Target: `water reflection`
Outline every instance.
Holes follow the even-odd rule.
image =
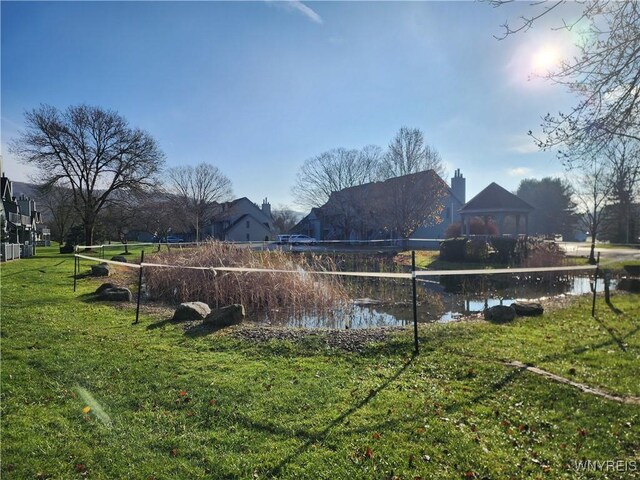
[[[466,316],[482,312],[485,308],[502,304],[508,305],[517,300],[530,301],[551,297],[586,294],[591,292],[591,278],[586,276],[543,274],[523,277],[500,275],[491,276],[441,277],[439,282],[428,280],[419,283],[419,295],[418,322],[448,322]],[[389,286],[381,287],[377,292],[368,283],[365,290],[369,298],[349,304],[328,314],[319,315],[307,312],[273,312],[263,315],[262,322],[277,325],[298,328],[354,329],[409,325],[413,323],[413,310],[408,300],[411,294],[410,286],[407,282],[397,283],[391,290],[402,291],[401,301],[393,302],[388,296]],[[603,281],[598,281],[597,291],[601,292],[604,288]],[[383,304],[370,299],[382,299]],[[615,289],[615,279],[611,287]]]

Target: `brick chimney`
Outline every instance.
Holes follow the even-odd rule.
[[[263,201],[261,209],[264,214],[268,217],[271,217],[271,206],[266,197]]]
[[[456,197],[458,198],[463,205],[466,203],[466,180],[460,172],[460,169],[456,169],[454,176],[451,179],[451,189]]]

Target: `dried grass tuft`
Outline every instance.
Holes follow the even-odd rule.
[[[562,266],[565,261],[565,254],[556,243],[543,242],[536,242],[529,245],[526,257],[520,265],[525,268],[532,268],[549,267]]]
[[[165,252],[153,254],[148,262],[172,265],[207,267],[239,267],[294,271],[293,273],[273,272],[218,272],[217,276],[210,271],[201,271],[172,268],[145,268],[145,279],[147,290],[152,298],[169,303],[192,301],[204,302],[215,308],[235,303],[241,303],[249,313],[276,311],[284,309],[302,312],[325,312],[336,308],[348,300],[348,296],[338,277],[309,274],[308,271],[335,269],[327,265],[326,260],[321,265],[312,258],[296,257],[281,251],[256,251],[217,241],[210,241],[197,249]]]

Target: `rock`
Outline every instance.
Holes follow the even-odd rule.
[[[111,258],[111,261],[115,261],[123,263],[127,263],[127,258],[121,255],[116,255]]]
[[[516,317],[516,313],[515,309],[511,306],[497,305],[484,310],[484,318],[487,320],[499,323],[512,321]]]
[[[616,289],[622,290],[634,293],[640,293],[640,278],[623,278],[618,281]]]
[[[108,264],[104,263],[100,263],[102,264],[91,266],[91,275],[94,276],[110,276],[111,272],[111,268]]]
[[[132,300],[132,293],[128,288],[124,287],[116,287],[112,288],[108,288],[104,290],[97,296],[97,300],[106,301],[127,301],[127,302]]]
[[[174,321],[178,321],[201,320],[211,313],[211,309],[206,303],[200,302],[187,302],[179,304],[175,312],[173,318]]]
[[[532,302],[515,302],[511,304],[514,309],[517,316],[541,316],[544,312],[544,307],[540,303]]]
[[[97,288],[95,292],[96,294],[100,294],[104,291],[108,289],[118,288],[118,286],[112,283],[108,282],[106,283],[104,283]]]
[[[640,277],[640,265],[634,265],[628,264],[630,265],[624,265],[623,267],[626,272],[631,276]]]
[[[209,313],[204,320],[205,323],[217,327],[224,327],[239,324],[245,319],[245,313],[244,306],[240,304],[234,304]]]

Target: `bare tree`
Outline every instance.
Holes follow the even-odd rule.
[[[116,238],[124,245],[125,253],[128,253],[128,247],[129,233],[139,226],[139,212],[142,198],[146,194],[137,194],[134,192],[120,190],[114,193],[106,204],[100,217],[100,221],[106,234],[110,240]]]
[[[142,190],[154,184],[156,175],[163,164],[164,156],[154,139],[144,131],[130,127],[125,119],[116,112],[86,105],[72,106],[61,112],[55,107],[44,105],[25,114],[27,128],[11,144],[11,150],[24,162],[36,166],[43,184],[50,186],[59,185],[70,189],[74,206],[84,226],[86,244],[92,244],[95,224],[99,214],[113,193],[120,190]]]
[[[575,197],[579,210],[581,222],[588,232],[591,239],[591,247],[589,261],[592,265],[596,263],[595,254],[595,246],[596,240],[602,226],[605,208],[610,201],[611,189],[611,183],[606,171],[605,162],[597,156],[592,156],[590,165],[584,165],[580,170],[575,170],[571,176],[571,180],[575,187]]]
[[[428,170],[389,179],[383,183],[384,187],[376,191],[375,207],[374,214],[382,225],[388,230],[398,235],[404,240],[408,239],[416,229],[422,226],[436,224],[441,221],[441,215],[444,208],[444,201],[447,189],[447,185],[435,171]]]
[[[40,186],[37,191],[38,193],[38,204],[42,206],[45,216],[49,217],[51,221],[50,225],[51,229],[52,237],[57,240],[62,245],[66,238],[72,227],[79,223],[78,215],[73,205],[73,198],[72,191],[68,188],[56,186]]]
[[[388,146],[388,150],[381,161],[380,170],[380,176],[383,180],[428,170],[434,170],[438,175],[442,177],[446,174],[444,165],[439,153],[433,148],[426,144],[423,133],[419,129],[415,128],[402,127]]]
[[[155,190],[150,192],[146,192],[142,195],[138,197],[138,202],[136,220],[138,226],[142,229],[154,235],[157,240],[166,237],[176,226],[180,224],[180,220],[183,216],[174,198],[167,192],[160,190]]]
[[[538,145],[544,149],[560,147],[575,151],[582,147],[584,155],[603,148],[614,139],[624,137],[640,141],[640,4],[635,1],[590,0],[583,2],[560,1],[542,1],[531,3],[531,15],[521,17],[515,27],[505,23],[502,38],[533,27],[537,20],[553,11],[563,16],[555,28],[571,30],[584,29],[576,46],[580,52],[572,59],[563,62],[556,71],[548,73],[547,78],[556,83],[563,85],[578,95],[578,103],[571,111],[545,115],[543,123],[543,138],[536,138]],[[571,12],[561,13],[566,6],[583,7],[579,14],[570,20]],[[489,0],[490,5],[497,6],[512,2],[507,0]]]
[[[368,146],[360,150],[349,150],[342,148],[336,148],[306,160],[299,171],[296,183],[292,190],[298,204],[307,207],[317,207],[327,202],[332,192],[336,192],[351,187],[374,181],[377,177],[378,166],[381,156],[381,148],[374,146]]]
[[[196,233],[196,241],[200,241],[200,232],[203,222],[212,214],[212,210],[215,203],[230,200],[232,195],[232,185],[230,180],[215,166],[205,163],[201,163],[195,167],[187,166],[173,168],[168,171],[169,183],[169,189],[182,209],[186,226],[194,228]]]
[[[607,175],[611,190],[612,204],[606,219],[605,229],[611,241],[627,243],[635,242],[637,237],[636,230],[640,219],[636,218],[634,205],[640,197],[640,142],[627,138],[621,138],[607,145],[604,154],[606,159]]]
[[[272,217],[274,222],[274,226],[277,233],[283,234],[289,232],[300,220],[302,216],[300,213],[286,207],[280,206],[272,211]]]

